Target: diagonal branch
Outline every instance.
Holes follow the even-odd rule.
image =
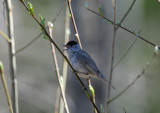
[[[98,113],[100,113],[97,107],[94,103],[93,100],[90,95],[89,92],[79,77],[73,67],[70,63],[68,59],[67,58],[60,49],[57,45],[52,39],[43,25],[41,24],[40,23],[36,17],[32,14],[31,16],[33,17],[33,18],[39,25],[43,30],[45,35],[50,39],[48,39],[52,44],[53,42],[53,44],[55,47],[66,61],[67,61],[68,65],[70,66],[76,77],[80,83],[83,89],[91,102],[96,109]],[[23,4],[27,11],[29,11],[29,10],[25,3],[24,4],[24,0],[19,1]]]
[[[133,1],[129,8],[121,20],[119,24],[123,24],[122,23],[125,19],[133,7],[136,1],[137,0],[133,0]],[[119,28],[117,25],[116,30]]]
[[[9,93],[7,84],[4,72],[4,69],[3,64],[0,60],[0,74],[3,85],[5,92],[6,97],[8,102],[8,106],[10,111],[10,113],[13,113],[13,110],[12,101]]]
[[[126,51],[115,64],[113,67],[113,69],[115,69],[119,63],[123,60],[128,53],[135,44],[136,43],[138,39],[135,39],[131,44]]]
[[[28,47],[32,44],[38,39],[39,39],[40,36],[44,34],[43,33],[42,31],[41,33],[39,33],[36,37],[23,47],[17,50],[16,49],[16,54],[22,51]],[[63,5],[58,12],[55,18],[53,18],[52,23],[54,23],[57,19],[64,8],[65,4],[63,4]]]
[[[154,53],[152,57],[149,62],[147,62],[145,67],[143,68],[142,72],[138,75],[137,76],[129,85],[118,94],[114,97],[108,100],[107,103],[113,102],[113,101],[119,97],[124,93],[132,86],[136,83],[137,80],[143,76],[150,66],[157,54]]]
[[[0,30],[0,35],[9,43],[11,43],[11,41],[7,35]]]
[[[156,44],[154,44],[154,43],[139,35],[135,33],[127,28],[122,26],[122,25],[118,23],[114,23],[114,22],[107,18],[102,15],[101,15],[94,11],[88,8],[87,8],[89,11],[93,13],[106,20],[111,24],[113,25],[117,25],[116,26],[121,28],[126,31],[139,38],[149,44],[153,46],[156,46]],[[160,46],[158,46],[158,49],[160,49]]]

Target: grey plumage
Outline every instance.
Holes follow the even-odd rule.
[[[69,60],[75,70],[77,71],[78,75],[84,78],[88,78],[92,77],[105,81],[107,83],[108,81],[102,74],[98,68],[96,64],[93,60],[88,53],[80,48],[79,44],[78,44],[74,41],[70,41],[64,46],[67,48],[66,51],[68,55]],[[112,85],[111,86],[114,88]]]

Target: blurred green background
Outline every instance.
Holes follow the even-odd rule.
[[[19,94],[20,113],[53,113],[55,104],[57,88],[58,84],[49,43],[49,42],[42,37],[40,37],[37,41],[27,48],[17,54],[17,70]],[[106,78],[108,77],[109,73],[111,57],[111,47],[113,35],[113,25],[106,23],[103,19],[88,11],[85,7],[85,1],[81,0],[73,0],[72,3],[73,10],[83,48],[91,55]],[[109,106],[109,113],[124,113],[123,108],[124,107],[128,113],[160,113],[159,103],[160,105],[160,92],[159,88],[160,82],[160,72],[159,67],[160,65],[159,54],[154,60],[151,66],[143,77],[138,80],[134,85],[121,96],[114,101]],[[159,36],[160,36],[159,28],[160,24],[159,19],[160,21],[160,3],[156,0],[137,0],[133,8],[123,23],[124,26],[131,30],[137,32],[141,30],[141,35],[152,42],[158,45],[160,44]],[[154,47],[139,39],[126,57],[114,70],[112,83],[117,89],[111,91],[111,97],[115,96],[129,84],[133,81],[136,76],[142,72],[143,68],[153,55]],[[21,48],[32,40],[41,31],[40,28],[28,13],[22,4],[17,0],[12,0],[13,6],[14,27],[16,50]],[[68,73],[66,93],[67,102],[71,113],[93,113],[92,106],[76,78],[68,68]],[[65,0],[31,0],[30,2],[33,4],[35,13],[38,18],[38,13],[45,17],[46,21],[50,21],[55,18],[58,12],[65,5]],[[136,37],[129,33],[119,28],[116,35],[115,62],[121,57]],[[64,44],[65,18],[65,7],[54,24],[53,32],[54,40],[61,49],[63,49],[62,45]],[[8,45],[6,41],[0,35],[0,60],[4,63],[5,71],[9,88],[11,87],[9,68]],[[105,16],[113,20],[113,9],[111,0],[101,0],[95,1],[91,0],[87,0],[90,8],[96,11],[99,4],[101,5]],[[105,106],[107,85],[98,80],[92,79],[91,80],[96,92],[96,102],[99,108],[101,103]],[[132,2],[132,0],[117,0],[117,20],[121,19],[128,9]],[[0,80],[0,113],[9,113],[3,87]],[[7,27],[6,27],[3,13],[4,9],[3,0],[0,0],[0,30],[7,34]],[[60,73],[62,74],[63,59],[57,51]],[[71,30],[70,39],[75,40],[73,25],[72,22],[70,26]],[[85,80],[83,79],[84,83],[87,84]]]

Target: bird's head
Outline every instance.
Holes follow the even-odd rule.
[[[69,41],[66,45],[63,46],[67,49],[64,49],[68,52],[73,52],[81,50],[80,46],[77,42],[72,40],[73,41]]]

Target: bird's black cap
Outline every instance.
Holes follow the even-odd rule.
[[[72,46],[78,44],[76,41],[70,41],[65,45],[68,46]]]

